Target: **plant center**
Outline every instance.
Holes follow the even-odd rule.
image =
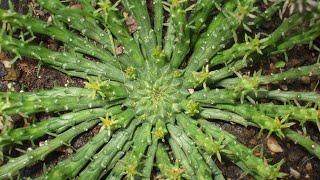
[[[175,72],[171,70],[168,66],[161,68],[154,68],[154,66],[142,70],[138,70],[136,79],[126,83],[129,90],[129,97],[126,105],[132,108],[134,108],[138,116],[143,120],[147,120],[153,122],[159,119],[162,119],[166,121],[171,121],[174,119],[174,115],[180,111],[180,106],[181,100],[185,99],[187,94],[183,92],[182,86],[182,82],[183,82],[181,77],[177,77]],[[144,118],[148,117],[148,119]]]

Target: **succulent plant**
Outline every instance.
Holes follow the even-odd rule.
[[[146,0],[120,0],[114,3],[109,0],[78,0],[79,7],[75,8],[64,2],[57,0],[38,0],[39,5],[50,14],[48,19],[44,20],[30,13],[22,15],[12,9],[0,11],[0,18],[2,25],[0,40],[1,50],[16,55],[15,60],[24,57],[32,58],[70,76],[82,78],[85,82],[85,87],[57,87],[53,89],[34,92],[0,92],[0,114],[5,122],[9,122],[12,115],[19,115],[25,117],[41,112],[60,112],[60,116],[19,128],[5,127],[0,137],[0,147],[4,148],[11,145],[35,140],[48,134],[53,137],[40,146],[34,145],[25,152],[16,157],[3,157],[6,161],[0,168],[0,178],[17,177],[21,169],[41,160],[61,146],[69,146],[72,139],[94,127],[99,127],[100,131],[87,143],[74,151],[71,155],[51,168],[46,168],[39,179],[96,179],[100,178],[117,179],[124,177],[132,179],[150,179],[153,172],[165,179],[225,179],[217,166],[216,161],[230,160],[244,171],[257,179],[276,179],[286,176],[280,170],[282,161],[272,165],[262,158],[254,155],[253,150],[240,143],[237,138],[221,128],[214,121],[218,120],[246,126],[253,126],[282,138],[288,138],[302,146],[316,157],[320,159],[320,145],[290,128],[296,121],[302,126],[308,121],[319,126],[320,113],[319,109],[320,95],[316,92],[304,92],[267,89],[265,85],[281,81],[298,79],[303,76],[318,76],[320,72],[320,63],[290,69],[276,74],[264,75],[260,71],[250,75],[243,75],[241,71],[261,58],[286,52],[295,45],[308,44],[320,36],[319,6],[318,2],[307,1],[308,8],[296,10],[291,8],[291,15],[284,16],[279,26],[268,34],[261,32],[258,28],[291,2],[282,0],[271,3],[265,11],[260,12],[258,5],[262,3],[255,0],[231,0],[225,1],[199,0],[195,3],[187,0],[153,0],[152,11],[148,10]],[[57,50],[49,49],[42,45],[36,37],[41,35],[50,38],[62,44],[64,48]]]

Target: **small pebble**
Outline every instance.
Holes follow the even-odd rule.
[[[281,85],[281,87],[280,85],[281,89],[287,91],[288,89],[287,85]]]
[[[300,179],[301,175],[298,171],[290,167],[290,175],[295,179]]]
[[[188,89],[188,91],[191,95],[192,94],[196,91],[193,89]]]
[[[124,52],[124,47],[122,45],[118,45],[115,50],[116,55],[122,55]]]
[[[270,151],[274,153],[278,153],[283,152],[283,149],[282,148],[278,143],[276,139],[270,136],[267,141],[267,145]]]
[[[312,171],[313,167],[312,169],[312,165],[309,161],[306,165],[306,167],[305,167],[307,171]]]
[[[310,179],[310,175],[308,174],[306,174],[305,177],[306,179]]]
[[[11,62],[9,61],[6,60],[2,61],[2,62],[6,69],[7,68],[11,68],[12,66]]]

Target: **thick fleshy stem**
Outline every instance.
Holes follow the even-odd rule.
[[[304,16],[299,15],[295,14],[284,20],[280,26],[272,33],[268,36],[262,39],[260,39],[260,35],[256,35],[254,38],[248,37],[246,35],[246,42],[242,43],[237,43],[235,44],[230,48],[215,56],[211,59],[210,64],[212,66],[220,64],[229,63],[235,59],[242,57],[248,58],[246,57],[256,52],[263,54],[262,50],[270,46],[276,46],[276,44],[282,37],[285,33],[295,28],[300,24],[303,23]]]
[[[197,127],[197,123],[187,116],[183,114],[179,114],[176,118],[179,126],[182,127],[185,132],[197,145],[199,147],[204,150],[204,152],[209,154],[210,155],[216,155],[219,161],[221,162],[221,155],[220,155],[223,150],[224,145],[219,142],[214,140],[210,137],[205,134]]]
[[[76,136],[86,131],[90,128],[98,123],[98,120],[92,120],[90,121],[84,122],[78,125],[71,128],[65,132],[61,134],[60,134],[55,138],[44,145],[33,150],[28,151],[23,155],[16,158],[14,158],[10,159],[8,163],[0,167],[0,177],[3,178],[9,178],[16,174],[19,170],[39,160],[43,160],[46,156],[47,155],[59,147],[63,145],[68,143],[70,141]]]
[[[168,61],[171,60],[172,55],[174,46],[175,34],[174,23],[172,18],[169,18],[168,21],[168,26],[166,34],[164,40],[165,38],[164,44],[163,51]]]
[[[289,91],[275,90],[269,91],[264,89],[260,89],[253,93],[249,93],[250,96],[256,98],[267,98],[277,100],[284,102],[297,101],[301,101],[312,102],[318,105],[320,105],[320,94],[319,94],[315,92],[303,92]]]
[[[193,93],[193,94],[189,96],[189,99],[199,102],[203,104],[210,104],[225,103],[229,103],[233,104],[234,103],[239,99],[240,95],[239,93],[231,90],[221,89],[213,89],[209,90],[205,89],[206,90],[197,91]]]
[[[186,179],[190,179],[195,178],[195,173],[191,165],[190,166],[190,161],[187,157],[187,155],[183,152],[182,147],[180,147],[176,141],[174,139],[170,138],[169,139],[169,143],[173,153],[175,156],[177,163],[180,164],[184,171],[182,176],[186,178]]]
[[[213,56],[220,50],[225,47],[227,42],[233,37],[233,32],[242,24],[243,20],[253,8],[255,0],[250,0],[242,1],[238,4],[236,3],[240,1],[231,0],[226,3],[221,13],[216,16],[211,23],[208,28],[206,32],[204,32],[198,40],[194,48],[194,52],[191,57],[190,62],[186,69],[186,76],[190,76],[191,71],[197,71],[207,63],[208,63]]]
[[[271,34],[262,41],[262,46],[265,47],[271,46],[275,47],[277,46],[277,42],[280,42],[278,41],[286,35],[284,34],[288,32],[291,30],[295,29],[305,21],[310,19],[312,15],[310,13],[306,13],[303,15],[296,13],[298,14],[294,14],[287,18],[283,20],[282,24]],[[294,43],[296,44],[300,44],[299,40]],[[283,41],[287,41],[286,39]],[[290,37],[289,38],[290,40]]]
[[[317,63],[312,65],[299,67],[297,68],[293,68],[281,73],[273,74],[264,76],[258,75],[257,75],[253,77],[244,77],[232,78],[224,80],[218,83],[217,85],[220,86],[224,87],[228,89],[236,89],[249,87],[258,88],[259,85],[264,85],[281,81],[298,79],[304,76],[315,76],[320,75],[320,63]]]
[[[142,171],[142,178],[147,180],[151,178],[151,174],[153,167],[155,159],[156,152],[158,147],[158,142],[161,138],[163,141],[165,134],[166,136],[167,130],[164,121],[159,119],[156,123],[155,127],[153,128],[152,135],[152,142],[150,146],[148,148],[147,155],[144,163],[144,167]]]
[[[319,115],[319,111],[314,108],[309,108],[299,107],[291,105],[277,105],[272,103],[269,103],[265,104],[257,104],[256,106],[258,110],[262,112],[271,117],[276,117],[278,116],[295,120],[299,121],[302,126],[305,122],[310,121],[315,123],[319,122],[320,118]]]
[[[190,26],[192,26],[192,35],[191,44],[194,45],[194,44],[198,38],[199,35],[201,30],[206,27],[205,23],[209,16],[214,6],[219,9],[221,10],[220,7],[220,2],[223,0],[198,0],[195,5],[195,9],[192,12],[189,22],[190,22]]]
[[[264,11],[258,15],[258,16],[254,18],[253,22],[247,24],[257,27],[255,28],[257,28],[261,26],[265,21],[271,20],[272,16],[276,14],[283,6],[282,6],[285,0],[277,0],[279,1],[274,1],[273,4]]]
[[[214,107],[221,109],[231,111],[240,115],[257,125],[261,128],[261,131],[266,128],[269,132],[268,136],[269,135],[274,132],[275,133],[281,138],[285,137],[282,131],[282,130],[287,128],[294,124],[295,123],[288,123],[284,122],[288,119],[284,118],[280,121],[281,120],[277,117],[273,119],[268,116],[265,115],[256,109],[254,105],[245,105],[247,104],[235,105],[219,104]]]
[[[163,26],[164,19],[163,4],[162,5],[163,1],[161,0],[154,0],[154,29],[156,37],[157,42],[157,46],[160,48],[162,48],[162,46]]]
[[[106,179],[108,180],[113,179],[121,179],[121,177],[125,175],[128,178],[133,178],[139,176],[139,172],[138,171],[140,162],[149,144],[151,144],[151,131],[152,125],[149,123],[143,123],[141,127],[138,128],[134,136],[132,149],[128,152],[126,154],[115,166],[110,173]]]
[[[182,1],[172,0],[171,3],[170,14],[171,14],[170,18],[172,19],[168,20],[173,23],[168,24],[174,26],[174,35],[175,37],[174,44],[172,47],[172,55],[170,63],[173,68],[178,68],[181,64],[185,57],[188,53],[190,49],[190,28],[187,24],[187,17],[185,7],[187,5],[188,1]]]
[[[32,33],[38,33],[46,35],[52,38],[52,39],[60,41],[64,43],[69,47],[73,48],[75,51],[90,55],[99,59],[106,62],[110,63],[115,66],[118,67],[117,59],[112,54],[107,51],[101,50],[99,46],[95,45],[91,42],[86,39],[81,37],[76,34],[69,31],[63,26],[58,24],[51,24],[32,17],[29,15],[21,15],[15,12],[8,10],[0,10],[0,20],[5,21],[15,27],[24,28]]]
[[[204,152],[201,153],[201,154],[205,160],[206,162],[209,166],[213,174],[215,180],[225,180],[224,176],[223,176],[222,172],[218,167],[215,162],[210,155],[209,155]]]
[[[248,66],[248,62],[251,61],[250,59],[246,58],[239,60],[224,67],[220,69],[209,72],[208,78],[207,81],[208,83],[213,84],[227,77],[231,76],[236,72]]]
[[[153,138],[152,141],[152,143],[148,148],[146,155],[147,155],[146,158],[145,162],[144,167],[142,170],[141,177],[142,175],[142,179],[148,180],[151,179],[151,173],[153,168],[154,162],[155,154],[157,150],[158,140],[155,138]]]
[[[121,129],[112,136],[111,139],[98,153],[94,155],[93,159],[85,169],[80,173],[79,178],[80,180],[93,179],[98,179],[101,173],[108,165],[114,156],[122,149],[125,144],[132,136],[136,128],[140,122],[136,120],[132,121],[127,129],[124,129],[130,120],[132,119],[134,114],[133,113],[125,115],[128,117],[123,118],[126,122],[123,124],[119,124],[123,129]],[[120,114],[118,118],[121,118]]]
[[[229,122],[233,122],[239,124],[240,124],[246,127],[248,126],[248,122],[242,117],[234,113],[217,109],[209,108],[202,108],[200,112],[200,116],[206,119],[219,120],[221,120]]]
[[[108,142],[110,138],[110,137],[107,130],[102,130],[94,137],[84,146],[77,150],[76,153],[69,158],[61,162],[60,162],[43,177],[40,178],[47,179],[65,179],[75,177],[87,162],[90,161],[90,160],[94,153],[96,153],[97,149],[101,147],[103,144]]]
[[[98,11],[102,18],[102,20],[104,24],[124,47],[125,53],[134,61],[137,66],[141,66],[144,62],[144,58],[142,54],[138,45],[130,34],[127,27],[126,26],[123,21],[118,14],[118,9],[108,0],[100,0],[98,3],[99,7]]]
[[[229,152],[222,154],[231,160],[242,169],[247,173],[249,173],[258,179],[275,179],[283,177],[286,174],[279,172],[282,163],[281,160],[278,164],[271,166],[266,164],[264,160],[259,158],[254,155],[252,150],[243,145],[237,141],[236,137],[223,130],[219,127],[209,122],[204,120],[200,120],[199,122],[201,126],[205,131],[209,135],[210,135],[216,139],[223,139],[225,145],[225,149]]]
[[[283,42],[277,46],[277,48],[275,52],[273,52],[274,54],[278,53],[285,52],[291,49],[297,44],[308,44],[320,36],[320,23],[317,23],[313,25],[309,28],[310,29],[304,30],[295,35],[284,40],[284,42]]]
[[[110,172],[110,170],[112,170],[118,162],[126,153],[127,152],[129,151],[130,147],[132,147],[133,141],[131,141],[133,140],[129,141],[125,144],[121,150],[117,152],[117,154],[113,156],[112,160],[110,162],[107,167],[106,167],[104,172]]]
[[[206,163],[201,155],[198,150],[198,149],[190,138],[186,135],[184,131],[178,127],[170,124],[168,124],[167,127],[170,134],[173,139],[183,150],[187,155],[187,157],[195,173],[197,178],[202,179],[210,179],[211,175],[211,171],[209,167]]]
[[[99,25],[97,24],[95,19],[87,15],[86,12],[80,9],[75,9],[69,8],[64,5],[59,1],[61,0],[38,0],[38,3],[44,8],[54,15],[55,19],[54,23],[56,23],[57,19],[58,23],[63,22],[67,24],[70,27],[77,30],[82,34],[85,36],[90,38],[99,43],[109,50],[110,52],[114,52],[114,48],[112,36],[105,31],[106,30],[101,29]]]
[[[103,129],[85,145],[76,151],[76,153],[74,154],[69,158],[61,162],[47,173],[45,175],[44,179],[63,179],[72,178],[76,176],[80,171],[96,152],[102,145],[108,142],[111,136],[109,131],[105,129]],[[117,117],[123,115],[124,113],[117,114],[113,113],[109,110],[107,113],[111,116],[115,115],[114,118],[117,119]]]
[[[95,97],[96,95],[100,95],[103,99],[106,99],[110,101],[121,99],[128,97],[128,92],[125,86],[121,83],[113,81],[102,81],[98,79],[91,79],[93,80],[89,80],[89,82],[85,82],[85,88],[92,90],[94,90],[95,91],[91,94],[88,94],[88,96]]]
[[[136,33],[142,46],[142,49],[145,54],[146,58],[149,60],[154,60],[153,51],[157,46],[156,43],[156,39],[154,31],[151,26],[151,24],[147,8],[146,0],[121,0],[122,3],[127,10],[131,13],[135,20],[138,26],[138,30]]]
[[[283,131],[286,137],[290,139],[294,142],[297,143],[302,146],[312,154],[313,154],[319,158],[320,160],[320,145],[313,141],[308,137],[302,135],[292,130],[288,129],[287,129]]]
[[[19,143],[25,140],[34,140],[48,133],[59,133],[59,128],[68,128],[74,126],[79,123],[89,120],[96,119],[103,116],[108,112],[115,114],[121,111],[121,106],[114,106],[109,109],[101,108],[91,109],[68,113],[56,118],[53,118],[33,124],[27,127],[11,129],[0,136],[0,145],[8,144],[13,143]]]
[[[43,63],[51,65],[51,66],[61,68],[67,71],[77,71],[82,77],[90,78],[87,76],[96,76],[102,79],[109,79],[118,81],[123,82],[125,79],[124,75],[121,70],[117,68],[106,62],[102,62],[104,63],[90,61],[83,57],[79,57],[74,54],[66,52],[56,52],[41,46],[32,45],[23,41],[18,40],[9,36],[0,34],[0,40],[1,38],[0,44],[1,48],[7,51],[19,55],[17,56],[22,56],[26,57],[33,58]]]
[[[160,170],[161,177],[163,178],[167,178],[173,180],[177,180],[181,179],[184,170],[179,167],[179,165],[175,164],[177,165],[172,164],[168,154],[165,149],[164,145],[160,143],[157,148],[156,153],[156,158],[157,166]]]
[[[18,114],[23,115],[27,115],[39,112],[44,112],[63,111],[99,107],[103,106],[108,104],[108,102],[98,97],[91,98],[87,95],[94,91],[90,90],[81,88],[56,88],[51,90],[45,90],[33,93],[27,92],[18,93],[20,92],[14,92],[0,93],[0,110],[1,114],[10,115]]]

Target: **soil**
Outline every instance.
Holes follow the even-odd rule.
[[[276,163],[283,159],[285,161],[280,170],[288,174],[287,179],[320,179],[320,160],[310,154],[300,146],[295,144],[291,141],[273,136],[284,151],[279,153],[274,153],[269,150],[267,146],[267,132],[259,133],[259,129],[251,127],[248,128],[237,125],[219,122],[222,128],[236,136],[240,142],[251,148],[254,148],[257,156],[264,156],[272,164]],[[36,61],[23,58],[14,66],[7,68],[1,62],[0,65],[0,91],[6,91],[9,89],[29,91],[33,91],[41,89],[49,89],[56,86],[72,86],[83,87],[83,81],[78,78],[71,78],[60,72],[45,66],[39,66]],[[288,61],[283,69],[274,67],[277,61],[284,61],[284,55],[279,55],[267,58],[262,58],[254,64],[254,66],[246,69],[242,73],[252,73],[261,69],[263,74],[268,74],[278,72],[289,68],[316,63],[319,52],[309,49],[307,44],[302,46],[298,46],[288,52]],[[41,173],[43,168],[52,166],[72,153],[73,149],[77,149],[87,142],[100,129],[97,127],[86,133],[82,134],[71,143],[72,147],[65,146],[60,148],[49,155],[43,162],[37,163],[21,171],[23,176],[28,176],[35,177]],[[309,78],[303,78],[297,81],[281,82],[277,84],[266,87],[274,90],[278,88],[285,90],[314,91],[320,92],[319,81],[319,77],[313,77]],[[244,172],[231,162],[224,159],[222,163],[216,162],[227,179],[254,179],[242,173]],[[51,116],[55,116],[58,114],[50,114],[40,113],[26,121],[18,117],[14,118],[15,126],[24,126],[29,123],[31,123],[30,119],[35,118],[39,121],[44,120]],[[315,125],[307,123],[306,126],[307,134],[315,141],[320,143],[320,135],[319,131]],[[27,149],[32,144],[24,144],[5,150],[11,155],[18,155],[22,151]],[[14,1],[17,11],[22,13],[26,13],[26,1]],[[274,20],[260,28],[266,31],[274,28],[278,20]],[[8,54],[0,53],[0,62],[7,61],[13,57]],[[35,143],[41,143],[52,137],[48,136],[42,138]],[[3,0],[0,7],[5,8],[8,6]],[[298,125],[294,125],[293,129],[302,131]],[[316,39],[315,45],[320,46],[320,39]]]

